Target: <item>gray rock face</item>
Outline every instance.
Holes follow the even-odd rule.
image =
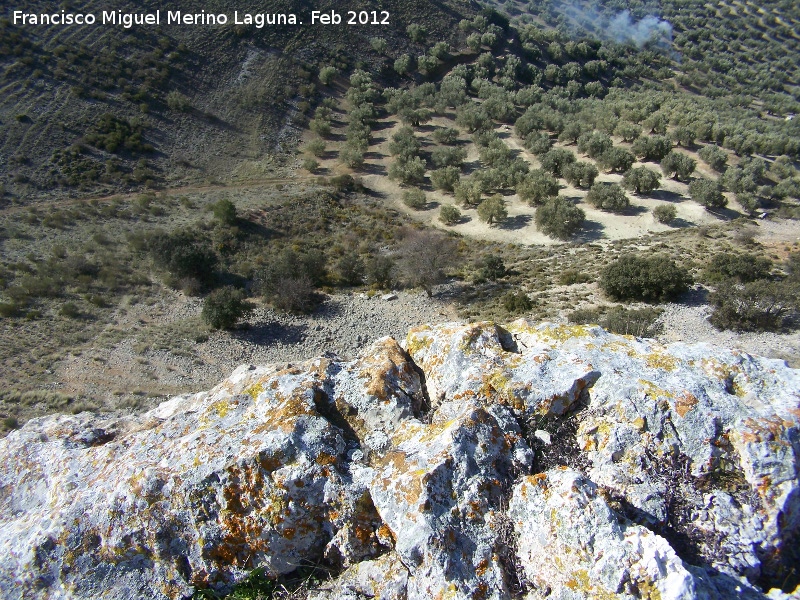
[[[257,566],[275,578],[302,565],[322,561],[339,573],[311,595],[318,600],[369,597],[392,599],[453,598],[763,598],[771,586],[770,597],[781,598],[796,585],[800,522],[800,374],[781,363],[704,345],[669,345],[609,334],[596,327],[570,327],[517,321],[503,328],[487,323],[413,328],[402,346],[389,337],[376,341],[354,362],[320,358],[296,367],[241,367],[212,391],[173,399],[143,416],[114,419],[88,414],[39,418],[0,441],[0,595],[5,598],[185,598],[201,587],[225,591]]]

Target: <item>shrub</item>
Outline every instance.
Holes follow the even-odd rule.
[[[609,297],[616,300],[634,300],[650,302],[664,301],[675,298],[687,290],[692,281],[688,272],[666,256],[645,257],[636,255],[628,255],[622,257],[604,269],[601,275],[600,286]]]
[[[476,265],[479,278],[486,280],[495,280],[503,277],[507,272],[502,259],[498,256],[492,255],[488,255],[479,260]]]
[[[605,329],[614,333],[625,335],[633,335],[639,337],[653,337],[659,334],[664,326],[657,321],[664,310],[656,308],[648,307],[640,309],[630,309],[621,306],[617,306],[608,311],[602,309],[588,309],[576,310],[568,316],[569,322],[584,324],[596,323]]]
[[[440,169],[432,170],[430,173],[431,182],[434,188],[450,192],[454,191],[455,186],[459,183],[460,177],[460,169],[457,167],[450,166]]]
[[[405,75],[409,73],[412,69],[412,60],[411,56],[407,54],[404,54],[394,61],[394,68],[397,73],[401,75]]]
[[[672,141],[667,137],[658,135],[640,137],[633,142],[632,149],[633,153],[643,160],[652,161],[660,161],[666,157],[672,150]]]
[[[597,168],[591,163],[581,161],[566,165],[563,169],[564,178],[571,184],[581,188],[589,188],[593,185],[595,180],[599,173]]]
[[[402,200],[405,205],[415,210],[421,210],[426,206],[427,202],[425,193],[417,187],[403,192],[402,196]]]
[[[625,174],[623,180],[623,186],[627,189],[635,191],[637,195],[642,194],[646,194],[658,188],[660,184],[660,178],[659,174],[643,166],[628,170]]]
[[[424,179],[426,167],[426,162],[421,158],[417,156],[406,160],[398,158],[393,161],[389,168],[388,175],[390,179],[397,180],[404,184],[417,183],[421,183]]]
[[[504,200],[501,195],[496,194],[480,202],[477,209],[478,217],[483,221],[490,225],[496,222],[501,222],[506,219],[508,215]]]
[[[421,43],[425,40],[426,34],[425,29],[421,26],[417,24],[412,23],[407,26],[406,31],[409,37],[412,41],[417,43]]]
[[[717,146],[715,145],[706,145],[698,151],[698,154],[702,160],[706,162],[712,169],[720,173],[724,172],[725,170],[728,157],[726,152]]]
[[[460,168],[466,157],[466,151],[461,148],[457,148],[442,146],[434,148],[431,154],[431,158],[433,165],[439,168],[450,166]]]
[[[432,134],[433,139],[440,144],[451,145],[457,143],[459,134],[458,129],[446,127],[448,128],[437,128]]]
[[[653,209],[654,218],[660,223],[668,224],[674,221],[677,215],[677,209],[672,205],[660,205]]]
[[[710,295],[710,300],[715,309],[709,320],[717,328],[744,331],[778,330],[782,327],[787,316],[797,310],[797,299],[800,294],[797,283],[790,280],[780,281],[757,280],[744,284],[729,282],[721,283],[715,292]]]
[[[327,86],[331,84],[338,72],[336,68],[332,66],[325,66],[320,69],[319,76],[320,81],[323,85]]]
[[[688,156],[672,151],[664,157],[660,164],[663,174],[668,177],[673,177],[678,180],[687,181],[696,168],[696,161]]]
[[[172,110],[183,112],[187,111],[190,107],[190,103],[188,98],[180,92],[173,90],[167,94],[166,98],[168,107]]]
[[[580,135],[577,141],[579,152],[585,154],[591,158],[597,158],[612,148],[613,142],[609,136],[600,132],[591,132]]]
[[[313,158],[307,157],[302,160],[302,168],[310,173],[314,173],[319,167],[319,162]]]
[[[549,200],[537,209],[535,218],[538,229],[549,236],[561,239],[567,239],[581,228],[585,217],[585,212],[565,198],[558,196]]]
[[[530,171],[530,172],[521,179],[516,187],[516,191],[520,198],[532,205],[537,205],[545,203],[549,198],[558,196],[559,185],[557,180],[541,169]]]
[[[752,254],[719,253],[712,257],[711,261],[705,270],[705,278],[711,282],[716,282],[731,279],[742,283],[746,283],[761,279],[765,279],[769,277],[773,262],[766,258]]]
[[[343,284],[353,286],[362,284],[365,273],[365,264],[359,255],[355,252],[347,252],[337,261],[335,269],[339,279]]]
[[[550,150],[540,158],[542,168],[550,173],[555,177],[561,177],[565,166],[576,161],[575,155],[569,150],[560,148],[556,148]]]
[[[221,199],[212,206],[212,211],[215,219],[221,223],[227,225],[233,225],[237,219],[237,213],[235,205],[229,200],[225,199]]]
[[[689,187],[691,198],[708,209],[717,208],[722,208],[727,205],[727,200],[723,194],[719,182],[703,178],[692,181]]]
[[[243,291],[229,286],[225,286],[212,292],[205,298],[201,314],[202,320],[214,329],[230,329],[234,327],[237,321],[251,313],[255,306],[246,300]]]
[[[635,161],[634,155],[624,148],[614,147],[605,152],[597,158],[597,164],[602,168],[614,172],[624,172],[629,170]]]
[[[454,186],[454,193],[456,202],[465,206],[476,206],[480,204],[484,191],[484,185],[480,178],[475,177],[462,179],[459,183]]]
[[[402,270],[409,285],[423,288],[429,297],[433,295],[433,287],[446,279],[446,269],[454,267],[458,261],[458,256],[454,242],[443,234],[427,231],[414,231],[406,236],[401,245],[400,252]]]
[[[388,289],[392,287],[393,283],[393,275],[395,268],[395,263],[390,257],[380,254],[371,257],[366,263],[365,268],[367,280],[371,285],[384,289]]]
[[[567,269],[560,274],[558,278],[559,285],[571,285],[588,282],[592,280],[591,276],[576,269]]]
[[[210,283],[214,277],[214,268],[217,263],[217,257],[209,245],[209,240],[200,233],[189,230],[184,230],[171,233],[156,233],[150,236],[147,246],[149,253],[156,265],[165,270],[178,280],[191,277],[205,284]]]
[[[586,200],[592,205],[602,210],[614,212],[621,212],[628,208],[630,204],[629,200],[623,189],[618,184],[612,183],[599,182],[592,186],[587,195]]]
[[[460,221],[462,216],[460,210],[456,206],[445,204],[440,209],[439,220],[446,225],[451,226],[455,225]]]
[[[308,152],[314,156],[319,157],[325,153],[326,149],[326,145],[324,141],[320,139],[314,139],[306,144],[305,148]]]
[[[509,292],[502,297],[502,304],[506,311],[512,314],[518,314],[530,311],[533,307],[533,303],[526,293],[521,291],[517,292]]]
[[[340,151],[339,155],[339,159],[341,163],[352,169],[358,169],[362,167],[364,163],[364,151],[346,144]]]

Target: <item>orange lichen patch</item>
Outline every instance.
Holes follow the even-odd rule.
[[[772,479],[768,476],[764,476],[760,484],[756,488],[758,492],[762,497],[762,498],[766,498],[768,493],[769,493],[772,485]]]
[[[367,394],[385,402],[393,395],[394,389],[392,383],[413,378],[414,371],[405,352],[394,339],[389,338],[382,341],[373,355],[363,358],[361,362],[363,366],[359,372],[359,378],[367,380],[365,386]]]
[[[396,541],[396,537],[393,531],[384,523],[380,525],[377,532],[380,539],[390,540],[393,545]]]
[[[672,371],[677,369],[679,361],[673,356],[659,351],[655,351],[648,354],[644,357],[646,365],[651,368]]]
[[[328,454],[324,452],[322,452],[315,458],[315,462],[320,465],[334,465],[337,461],[337,457],[333,455]]]
[[[289,527],[283,529],[282,533],[283,537],[290,540],[294,538],[296,532],[295,528]]]
[[[741,434],[744,442],[775,442],[779,441],[787,444],[781,438],[786,429],[785,421],[776,415],[773,415],[769,418],[763,418],[757,419],[749,418],[744,421],[744,428]]]
[[[548,478],[546,473],[539,473],[534,475],[530,478],[533,485],[534,485],[542,489],[548,489]]]
[[[682,418],[699,403],[698,399],[688,391],[682,391],[677,397],[675,403],[675,410],[681,418]]]

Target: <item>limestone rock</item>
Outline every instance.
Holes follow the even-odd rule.
[[[386,337],[366,348],[359,359],[347,362],[325,357],[287,368],[243,366],[211,391],[175,398],[144,415],[112,419],[90,414],[39,418],[0,440],[0,596],[7,598],[185,598],[204,586],[224,593],[256,566],[274,578],[319,560],[339,573],[313,593],[318,600],[366,597],[391,599],[544,597],[553,598],[765,598],[770,587],[769,598],[787,598],[800,545],[800,373],[778,362],[705,345],[670,344],[610,334],[597,327],[534,324],[520,320],[503,327],[488,323],[424,326],[413,329],[402,345]]]

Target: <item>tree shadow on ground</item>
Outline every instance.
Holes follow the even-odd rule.
[[[364,163],[360,170],[365,174],[372,175],[386,176],[387,172],[386,167],[380,164],[369,163]]]
[[[299,344],[304,341],[308,327],[307,325],[291,325],[282,323],[275,321],[265,323],[260,323],[253,325],[246,329],[240,329],[231,332],[231,337],[243,341],[258,345],[268,345],[277,342],[284,344]]]
[[[584,221],[581,229],[572,239],[572,241],[585,243],[598,240],[604,238],[604,226],[601,224],[594,221]]]
[[[498,228],[505,230],[519,230],[529,225],[532,220],[532,216],[530,215],[521,214],[506,218],[502,222],[498,224]]]
[[[655,190],[647,194],[645,194],[640,197],[647,197],[653,199],[671,202],[680,202],[686,199],[678,193],[666,190]]]

